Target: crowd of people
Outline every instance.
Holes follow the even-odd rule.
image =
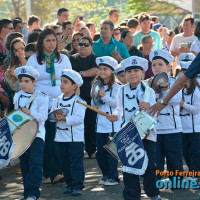
[[[23,112],[34,117],[39,122],[39,130],[36,138],[28,150],[19,158],[24,187],[23,200],[34,200],[39,198],[40,194],[39,188],[42,182],[42,176],[44,176],[43,184],[54,184],[66,180],[66,187],[63,194],[70,194],[74,196],[81,195],[84,187],[84,168],[83,164],[84,149],[90,159],[96,159],[102,174],[99,184],[107,186],[113,186],[119,184],[118,169],[118,162],[104,149],[104,145],[109,141],[110,137],[119,131],[123,125],[127,123],[137,110],[147,111],[158,100],[162,98],[151,89],[149,102],[144,102],[145,87],[151,86],[152,78],[160,72],[166,72],[170,82],[160,85],[164,97],[174,83],[177,77],[186,70],[200,51],[200,22],[195,23],[194,18],[190,15],[185,16],[179,29],[171,30],[165,25],[160,23],[158,17],[143,12],[119,23],[119,11],[111,10],[108,14],[108,19],[100,21],[100,30],[98,34],[95,22],[90,22],[78,15],[73,22],[69,21],[70,11],[65,8],[60,8],[57,12],[57,24],[45,24],[41,29],[39,16],[31,15],[26,24],[19,16],[12,20],[6,19],[0,20],[0,118],[5,117],[10,111],[21,108]],[[161,177],[155,175],[155,168],[163,172],[166,158],[168,171],[183,171],[183,156],[190,170],[200,171],[200,126],[198,119],[200,112],[200,91],[199,78],[195,77],[187,82],[183,89],[170,100],[158,118],[158,123],[146,138],[142,140],[149,159],[143,182],[145,193],[153,200],[161,200],[156,183]],[[141,193],[139,175],[123,172],[124,189],[123,196],[125,200],[139,200]],[[92,85],[96,80],[100,80],[104,86],[99,92],[99,96],[102,101],[102,105],[96,105],[90,93]],[[56,113],[55,122],[48,120],[48,114],[58,108],[65,108],[69,113],[65,116]],[[110,115],[110,117],[106,117],[86,108],[76,102],[78,100],[86,103]],[[32,103],[27,104],[27,100],[34,94],[36,95]],[[186,177],[190,180],[197,180],[199,177]]]

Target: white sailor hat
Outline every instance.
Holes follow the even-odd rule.
[[[132,69],[139,69],[143,71],[143,70],[146,71],[147,71],[148,67],[148,60],[144,58],[136,56],[131,56],[131,57],[124,59],[121,63],[122,68],[123,66],[124,71],[126,71]]]
[[[109,67],[113,72],[118,66],[118,62],[113,58],[109,56],[104,56],[102,57],[97,57],[96,60],[96,64],[99,66],[97,67],[104,65],[102,66],[106,66]]]
[[[19,77],[25,77],[34,78],[32,79],[38,80],[39,76],[39,74],[38,70],[33,67],[29,66],[22,66],[15,69],[15,74]]]
[[[161,49],[157,49],[155,50],[154,50],[151,52],[149,57],[151,62],[152,62],[153,59],[158,58],[158,59],[160,58],[166,61],[171,65],[174,59],[174,57],[167,51],[165,51]]]
[[[77,84],[78,88],[79,87],[83,84],[83,80],[80,74],[77,72],[73,70],[69,69],[66,69],[62,70],[62,76],[63,76],[69,79],[72,83],[73,84]]]
[[[188,69],[192,62],[193,61],[185,61],[187,62],[183,61],[180,61],[179,63],[181,67],[182,68],[180,69],[184,71]]]
[[[189,61],[193,61],[195,59],[195,55],[192,53],[182,53],[179,58],[179,61],[185,61],[185,62]]]
[[[123,65],[122,67],[120,63],[117,68],[115,70],[116,75],[119,75],[120,73],[124,72]]]

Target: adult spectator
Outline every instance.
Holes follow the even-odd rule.
[[[172,41],[170,48],[170,52],[175,58],[175,60],[178,65],[179,61],[179,58],[180,54],[185,53],[186,53],[190,52],[190,48],[191,44],[195,41],[196,37],[193,33],[194,27],[194,18],[190,15],[186,15],[184,19],[183,20],[183,33],[181,33],[175,36]]]
[[[139,22],[136,18],[132,18],[128,20],[126,25],[132,33],[133,34],[137,33],[136,32],[139,28]]]
[[[13,39],[9,47],[10,57],[10,62],[8,68],[5,73],[5,78],[6,82],[9,87],[6,90],[7,93],[9,98],[10,104],[8,108],[8,112],[14,110],[13,99],[15,92],[19,91],[20,88],[19,85],[18,79],[14,72],[14,71],[17,67],[24,66],[26,65],[27,61],[25,58],[24,50],[25,46],[25,44],[22,38],[18,37],[18,38]]]
[[[13,19],[13,32],[17,32],[22,33],[23,26],[21,21],[18,19]]]
[[[34,55],[35,53],[36,55],[36,43],[30,43],[26,45],[25,48],[25,56],[26,60],[28,60],[30,56]]]
[[[14,72],[15,69],[21,66],[25,66],[27,62],[27,61],[25,58],[25,53],[24,48],[25,50],[25,44],[22,38],[15,38],[11,43],[10,47],[11,59],[10,59],[11,61],[9,66],[5,73],[5,77],[6,81],[11,89],[12,91],[13,96],[14,96],[14,92],[16,92],[20,90],[19,83],[18,79],[15,73]]]
[[[74,54],[78,53],[78,48],[79,46],[78,45],[81,38],[82,36],[83,38],[83,34],[78,32],[74,34],[72,38],[71,46],[71,50],[68,55],[70,56]]]
[[[70,55],[70,60],[72,65],[72,69],[80,73],[83,79],[83,84],[80,88],[80,95],[87,103],[87,104],[91,105],[91,98],[90,94],[91,86],[92,81],[94,78],[98,73],[97,65],[96,64],[95,59],[96,61],[96,57],[92,52],[92,39],[89,37],[85,36],[81,38],[79,42],[78,53],[71,56]],[[95,157],[96,145],[95,129],[96,119],[96,113],[92,111],[88,108],[86,111],[84,124],[85,122],[85,148],[87,153],[90,158],[94,158]]]
[[[87,26],[91,34],[91,35],[92,40],[93,38],[96,33],[96,24],[93,22],[87,22],[86,24],[86,28]]]
[[[31,66],[37,69],[40,74],[39,78],[35,85],[35,89],[45,93],[49,96],[49,111],[51,108],[53,99],[61,95],[61,90],[60,90],[62,70],[65,69],[71,69],[71,65],[68,58],[64,55],[59,53],[57,49],[58,46],[56,38],[56,35],[52,29],[46,29],[41,32],[36,46],[37,54],[32,55],[28,60],[27,65]],[[43,172],[46,179],[44,183],[56,183],[62,179],[61,172],[59,168],[56,154],[57,154],[56,144],[54,141],[56,127],[56,123],[47,120],[45,123],[46,134],[45,138],[44,155],[44,161]]]
[[[91,37],[91,34],[88,28],[86,26],[82,28],[78,31],[83,34],[83,36]]]
[[[77,32],[82,28],[86,26],[85,22],[84,21],[80,21],[74,24],[74,31]]]
[[[150,54],[152,50],[153,46],[153,38],[149,35],[145,35],[147,36],[143,36],[141,40],[142,46],[142,52],[144,56],[144,59],[145,57],[148,61],[148,69],[145,73],[145,75],[144,79],[147,79],[152,77],[153,75],[154,77],[152,70],[151,63],[149,57]]]
[[[11,33],[6,36],[5,45],[6,48],[8,52],[7,55],[5,62],[5,69],[7,69],[10,63],[10,56],[11,58],[10,51],[10,46],[13,39],[18,38],[18,37],[23,38],[23,35],[21,33],[17,32],[12,32],[14,33]]]
[[[127,31],[123,31],[121,34],[121,40],[125,45],[126,46],[128,51],[130,55],[131,56],[135,56],[144,57],[141,51],[139,51],[134,45],[133,47],[133,43],[134,39],[131,31],[125,30]]]
[[[122,40],[121,39],[121,33],[119,28],[117,27],[116,27],[113,32],[113,38],[118,41]]]
[[[196,25],[195,29],[194,34],[197,38],[192,44],[190,50],[195,56],[200,52],[200,20]]]
[[[114,29],[114,25],[112,21],[110,20],[104,20],[101,25],[101,29],[100,32],[101,38],[97,41],[93,43],[93,50],[95,55],[99,57],[104,56],[111,56],[120,62],[121,61],[126,58],[130,56],[126,47],[123,43],[120,42],[115,40],[112,36]]]
[[[8,51],[5,47],[5,40],[7,35],[12,32],[13,28],[13,25],[11,20],[6,19],[2,19],[1,21],[0,19],[0,53],[4,54],[2,55],[7,55]]]
[[[35,15],[33,15],[29,17],[28,21],[29,31],[31,32],[35,29],[40,29],[40,23],[41,21],[39,17]]]
[[[30,33],[28,37],[27,44],[35,42],[37,42],[39,37],[39,33],[34,31]]]
[[[64,21],[68,21],[69,17],[69,10],[65,8],[60,8],[59,10],[58,8],[57,15],[58,23],[57,21],[56,25],[60,25],[61,26]]]
[[[68,21],[66,21],[62,23],[62,28],[63,36],[70,37],[68,36],[72,36],[74,31],[72,22]]]
[[[113,23],[114,24],[118,22],[119,18],[119,14],[118,10],[114,9],[113,9],[109,11],[109,18]]]
[[[52,25],[51,27],[54,31],[55,32],[57,41],[60,42],[62,40],[63,34],[62,30],[60,25]]]
[[[154,42],[153,49],[161,49],[162,47],[162,42],[160,37],[158,33],[154,31],[150,30],[150,16],[146,13],[144,12],[140,14],[138,19],[139,19],[141,30],[142,31],[140,31],[134,35],[134,46],[138,47],[141,43],[141,38],[146,35],[150,35],[153,39]]]
[[[167,33],[167,37],[166,41],[163,45],[163,50],[169,51],[171,44],[172,41],[175,35],[175,32],[172,30],[168,30]]]

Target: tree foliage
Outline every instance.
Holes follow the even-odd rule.
[[[171,3],[170,4],[168,0],[138,0],[128,0],[129,8],[129,10],[133,11],[134,14],[137,14],[141,12],[155,12],[159,11],[159,13],[163,12],[164,13],[166,9],[170,9],[169,10],[173,9],[175,5]]]

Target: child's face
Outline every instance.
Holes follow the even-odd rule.
[[[62,93],[63,93],[67,96],[71,95],[70,96],[74,94],[77,87],[77,86],[76,84],[72,84],[72,83],[69,79],[65,77],[61,77],[61,86],[60,86]]]
[[[117,76],[118,79],[122,84],[126,84],[127,83],[126,76],[125,72],[123,72],[118,75]]]
[[[105,66],[103,66],[103,65],[99,67],[99,72],[100,76],[103,80],[107,80],[110,79],[110,78],[113,73],[113,72],[109,67]]]
[[[152,63],[152,70],[154,75],[158,74],[160,72],[166,72],[166,73],[170,72],[170,64],[166,64],[163,59],[155,59],[157,60],[153,60]]]
[[[30,78],[26,77],[22,77],[20,80],[20,86],[23,91],[27,93],[33,93],[34,91],[34,86],[36,82],[36,80],[31,80]]]
[[[145,72],[139,69],[131,69],[125,72],[127,81],[134,85],[136,85],[140,83],[143,75],[144,75]]]

